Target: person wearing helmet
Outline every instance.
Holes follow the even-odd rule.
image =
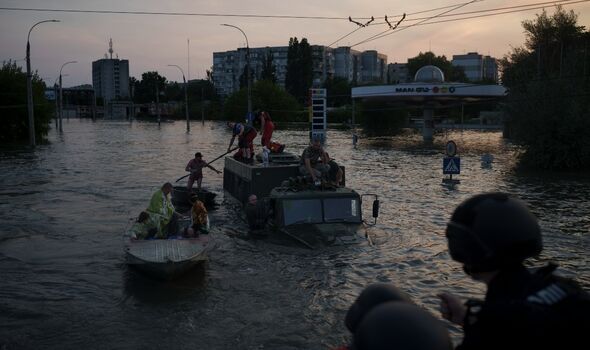
[[[238,137],[238,145],[239,149],[233,157],[237,159],[240,158],[247,161],[251,161],[253,159],[254,151],[253,141],[257,134],[257,130],[253,127],[249,125],[240,123],[236,123],[228,122],[228,127],[232,128],[232,136],[227,150],[229,153],[236,137]]]
[[[345,319],[345,324],[348,330],[353,333],[357,330],[358,326],[366,314],[377,305],[391,301],[399,301],[413,304],[413,302],[408,295],[390,283],[373,283],[363,289],[363,290],[348,310]]]
[[[417,306],[410,303],[395,301],[388,301],[380,304],[371,309],[361,321],[354,334],[351,349],[358,350],[453,350],[453,345],[449,334],[444,324],[428,312]]]
[[[540,349],[575,348],[575,344],[586,344],[585,334],[590,328],[590,297],[576,282],[552,274],[557,266],[552,264],[535,270],[526,268],[523,263],[528,258],[538,255],[543,249],[541,231],[536,219],[522,201],[503,193],[486,193],[474,196],[461,203],[455,210],[447,226],[446,233],[449,251],[452,259],[462,264],[465,272],[475,280],[486,284],[487,289],[484,301],[468,300],[465,304],[457,297],[448,293],[440,294],[442,316],[453,323],[463,326],[464,334],[463,342],[455,349]]]

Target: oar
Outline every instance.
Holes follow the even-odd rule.
[[[202,167],[204,167],[210,164],[224,156],[238,149],[240,147],[236,147],[232,149],[221,155],[209,162],[205,165]],[[188,174],[183,176],[177,179],[175,182],[177,182],[191,175],[190,173]]]

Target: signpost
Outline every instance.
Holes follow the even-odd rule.
[[[449,141],[446,145],[446,157],[443,158],[443,174],[447,175],[448,174],[450,178],[444,178],[442,182],[453,184],[459,183],[459,180],[451,178],[454,174],[456,175],[460,174],[460,167],[461,163],[460,161],[460,157],[456,156],[457,152],[457,147],[455,141]]]

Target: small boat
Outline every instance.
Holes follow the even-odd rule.
[[[209,233],[209,225],[208,218],[206,226],[201,228],[196,236],[186,237],[187,230],[191,224],[191,219],[187,217],[179,217],[177,223],[177,235],[168,237],[167,239],[153,238],[140,239],[136,238],[155,233],[150,231],[154,228],[150,223],[148,227],[136,221],[129,226],[125,235],[125,251],[127,264],[156,277],[166,279],[171,279],[183,274],[203,261],[207,259],[208,252],[214,248],[214,239]]]
[[[215,209],[215,201],[216,193],[214,193],[202,188],[200,190],[193,188],[190,193],[185,186],[174,186],[172,194],[172,203],[178,211],[188,211],[196,199],[202,201],[207,209]]]
[[[207,259],[207,254],[214,246],[214,241],[210,234],[201,234],[195,238],[180,238],[137,240],[129,239],[125,249],[126,252],[127,264],[156,277],[167,279],[174,278],[183,274],[194,267],[198,264]]]

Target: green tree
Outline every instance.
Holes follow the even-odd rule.
[[[324,84],[324,88],[326,88],[327,94],[327,102],[329,107],[339,107],[352,104],[351,95],[351,90],[352,86],[346,78],[335,77],[327,79]]]
[[[413,77],[420,68],[427,65],[434,65],[443,71],[446,81],[462,82],[466,82],[467,78],[462,67],[453,66],[451,62],[447,60],[446,56],[436,56],[433,52],[429,51],[424,53],[420,52],[416,57],[408,59],[407,68],[411,77]]]
[[[205,79],[207,80],[191,80],[189,83],[187,92],[189,101],[189,113],[192,119],[200,119],[202,111],[205,118],[208,119],[221,119],[221,112],[220,101],[213,84],[211,80]]]
[[[312,50],[306,38],[303,38],[300,43],[295,36],[294,38],[290,38],[287,59],[287,69],[285,81],[285,85],[287,90],[291,95],[295,96],[300,103],[303,103],[307,98],[309,89],[312,85],[313,75],[313,71]]]
[[[273,62],[273,58],[272,54],[269,49],[266,54],[263,58],[262,61],[262,65],[261,80],[265,80],[269,81],[275,84],[277,80],[276,75],[276,68]]]
[[[506,122],[510,137],[523,145],[523,152],[521,159],[521,165],[540,169],[567,170],[590,169],[590,101],[586,92],[590,90],[590,67],[587,49],[590,45],[590,33],[582,26],[577,26],[577,15],[572,11],[566,12],[559,6],[551,17],[544,11],[533,20],[523,21],[526,37],[525,45],[514,49],[500,61],[503,83],[510,89],[506,105],[508,118]]]
[[[296,99],[280,87],[266,80],[262,80],[255,83],[252,88],[252,95],[253,109],[264,110],[269,112],[274,121],[306,121],[306,115],[301,106]],[[246,89],[242,89],[227,98],[224,105],[224,118],[230,120],[244,120],[247,103],[247,93]]]
[[[143,72],[141,81],[137,82],[135,86],[134,102],[139,103],[149,103],[156,100],[156,86],[161,94],[160,99],[161,102],[165,101],[162,95],[164,93],[166,86],[166,78],[162,76],[161,77],[157,71]]]
[[[4,62],[0,71],[0,115],[2,115],[2,126],[0,129],[0,144],[6,144],[24,141],[28,140],[29,134],[28,122],[27,91],[26,85],[27,77],[25,72],[12,61]],[[44,140],[48,132],[53,109],[51,104],[46,100],[44,93],[46,86],[35,71],[32,77],[32,86],[34,106],[34,113],[35,135],[36,139],[40,141]]]

